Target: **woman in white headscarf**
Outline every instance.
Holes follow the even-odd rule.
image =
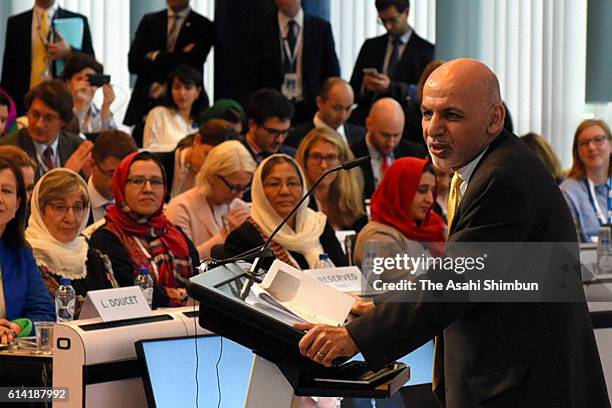
[[[90,212],[87,185],[78,174],[65,168],[59,168],[48,172],[38,181],[32,194],[31,205],[31,212],[26,233],[26,239],[30,245],[46,286],[53,298],[62,279],[69,279],[77,294],[77,303],[81,305],[88,290],[109,288],[116,286],[110,265],[107,259],[94,249],[90,249],[87,241],[81,234],[86,225]]]
[[[243,224],[228,235],[224,247],[226,255],[232,256],[262,245],[306,192],[304,175],[296,161],[288,155],[276,154],[269,157],[260,164],[255,173],[252,184],[252,204],[250,217]],[[323,213],[314,211],[304,202],[274,238],[270,246],[275,257],[300,269],[314,268],[321,253],[327,253],[335,266],[347,266],[347,260],[331,226]],[[272,262],[268,261],[261,264],[265,268]]]

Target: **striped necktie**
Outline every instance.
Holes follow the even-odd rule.
[[[167,52],[174,52],[175,47],[178,36],[179,21],[182,16],[174,14],[176,15],[169,16],[170,25],[167,37]]]

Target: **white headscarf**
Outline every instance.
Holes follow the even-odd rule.
[[[287,250],[301,253],[305,258],[311,268],[315,266],[320,254],[324,252],[320,242],[320,237],[325,227],[327,217],[324,213],[314,211],[307,206],[307,200],[300,205],[296,212],[295,231],[287,224],[277,233],[273,240]],[[277,157],[283,157],[292,162],[299,171],[299,175],[302,181],[302,196],[306,193],[305,178],[303,172],[297,162],[289,156],[284,154],[273,154],[260,163],[255,172],[252,184],[252,199],[251,216],[265,234],[269,237],[282,220],[269,202],[263,190],[262,170],[268,161]]]
[[[75,239],[68,243],[63,243],[55,239],[48,230],[42,218],[42,213],[39,204],[39,193],[40,187],[49,174],[60,172],[71,173],[78,176],[79,181],[87,193],[87,184],[77,173],[65,168],[58,168],[45,173],[36,184],[33,191],[31,201],[31,212],[26,233],[26,239],[32,247],[34,256],[38,265],[47,267],[51,273],[71,280],[84,278],[87,273],[86,264],[88,248],[88,244],[84,237],[80,235],[88,222],[90,209],[88,205],[85,209],[79,231]]]

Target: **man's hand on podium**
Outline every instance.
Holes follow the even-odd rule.
[[[311,323],[297,323],[293,326],[300,330],[308,330],[299,343],[299,347],[301,354],[320,364],[328,367],[332,366],[332,362],[339,357],[350,357],[358,353],[359,349],[345,327],[335,327],[321,324],[315,325]]]

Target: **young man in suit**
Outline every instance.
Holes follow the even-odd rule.
[[[91,35],[87,18],[80,14],[69,11],[59,7],[55,0],[36,0],[33,9],[9,18],[7,22],[2,75],[0,86],[6,90],[15,102],[19,116],[25,113],[24,98],[27,92],[43,81],[60,76],[62,72],[57,72],[55,61],[66,59],[74,50],[54,29],[54,21],[67,18],[76,18],[82,20],[83,26],[82,46],[78,51],[94,56]]]
[[[90,159],[93,146],[92,142],[86,141],[77,135],[64,131],[64,127],[73,117],[73,107],[71,94],[62,80],[50,80],[42,83],[30,91],[26,96],[25,101],[27,109],[28,126],[6,137],[0,139],[0,145],[13,145],[22,149],[34,160],[38,163],[36,175],[36,181],[46,172],[56,167],[65,167],[77,172],[82,171],[87,165]]]
[[[248,131],[242,142],[258,164],[265,158],[270,155],[276,153],[284,153],[294,157],[296,150],[289,146],[285,146],[284,142],[291,128],[291,123],[294,113],[294,108],[287,98],[279,92],[273,89],[265,88],[254,93],[249,99],[247,106]]]
[[[349,145],[356,143],[365,137],[365,128],[347,122],[348,119],[354,107],[354,96],[353,91],[348,82],[339,77],[330,77],[325,80],[323,84],[319,95],[316,97],[317,111],[312,119],[297,126],[290,134],[285,143],[290,146],[297,148],[302,139],[314,128],[329,128],[337,132],[344,140]]]
[[[181,64],[189,65],[201,72],[203,71],[203,65],[214,42],[214,25],[210,20],[192,10],[189,5],[189,0],[167,0],[168,9],[144,15],[140,22],[128,54],[128,66],[130,73],[137,75],[137,79],[130,100],[123,123],[130,126],[135,125],[143,125],[143,119],[149,111],[162,99],[166,91],[164,86],[168,73]],[[141,142],[136,135],[137,142]]]
[[[449,291],[428,292],[417,290],[409,300],[406,293],[396,293],[396,298],[375,306],[370,302],[357,302],[355,311],[363,314],[345,327],[303,324],[297,327],[310,330],[299,343],[302,354],[327,366],[338,356],[348,356],[360,351],[373,369],[377,369],[436,337],[433,383],[433,391],[442,406],[457,408],[488,406],[500,408],[523,407],[610,407],[600,360],[581,283],[575,230],[570,212],[556,183],[539,159],[516,137],[503,129],[505,113],[496,76],[482,63],[468,59],[458,59],[446,63],[433,72],[426,83],[422,103],[424,137],[435,165],[455,171],[449,202],[455,209],[449,212],[450,225],[447,248],[459,245],[512,242],[528,247],[541,243],[565,243],[564,262],[565,270],[544,268],[529,278],[572,291],[574,296],[565,300],[500,302],[494,298],[487,302],[470,302],[463,298],[454,302],[440,302],[439,297],[449,295]],[[458,267],[449,270],[433,267],[418,279],[430,279],[443,284],[459,278]],[[520,259],[510,259],[505,278],[512,279],[522,272],[515,265],[528,266]],[[491,278],[498,272],[490,268],[485,271]],[[515,292],[514,299],[526,299]],[[465,279],[475,276],[466,271]],[[528,263],[537,263],[540,259],[530,259]]]
[[[349,146],[356,157],[370,156],[370,162],[360,165],[364,178],[364,188],[363,195],[364,199],[369,199],[382,179],[385,171],[396,159],[408,156],[425,157],[427,153],[424,148],[416,143],[401,140],[405,122],[403,110],[397,101],[391,98],[384,98],[377,101],[372,107],[366,122],[367,133],[366,137]]]
[[[137,150],[134,140],[129,134],[118,130],[108,130],[100,133],[96,139],[93,147],[90,166],[92,170],[91,176],[88,180],[88,191],[91,210],[89,224],[102,220],[106,212],[106,207],[114,202],[113,182],[112,182],[114,170],[123,158]]]
[[[331,26],[328,22],[315,16],[305,14],[301,6],[301,0],[275,0],[278,12],[270,15],[254,24],[250,46],[251,52],[249,68],[245,78],[245,91],[247,95],[260,88],[273,88],[283,93],[293,104],[296,112],[294,123],[298,124],[311,119],[316,110],[315,100],[325,79],[334,76],[339,76],[340,72]]]
[[[351,117],[351,122],[362,125],[373,103],[378,99],[384,97],[391,97],[398,101],[402,106],[406,105],[408,98],[416,97],[416,86],[425,67],[434,58],[434,45],[419,37],[408,23],[409,5],[409,0],[376,0],[375,4],[378,12],[378,17],[385,27],[387,34],[366,40],[361,49],[357,58],[350,82],[355,91],[357,106]]]

